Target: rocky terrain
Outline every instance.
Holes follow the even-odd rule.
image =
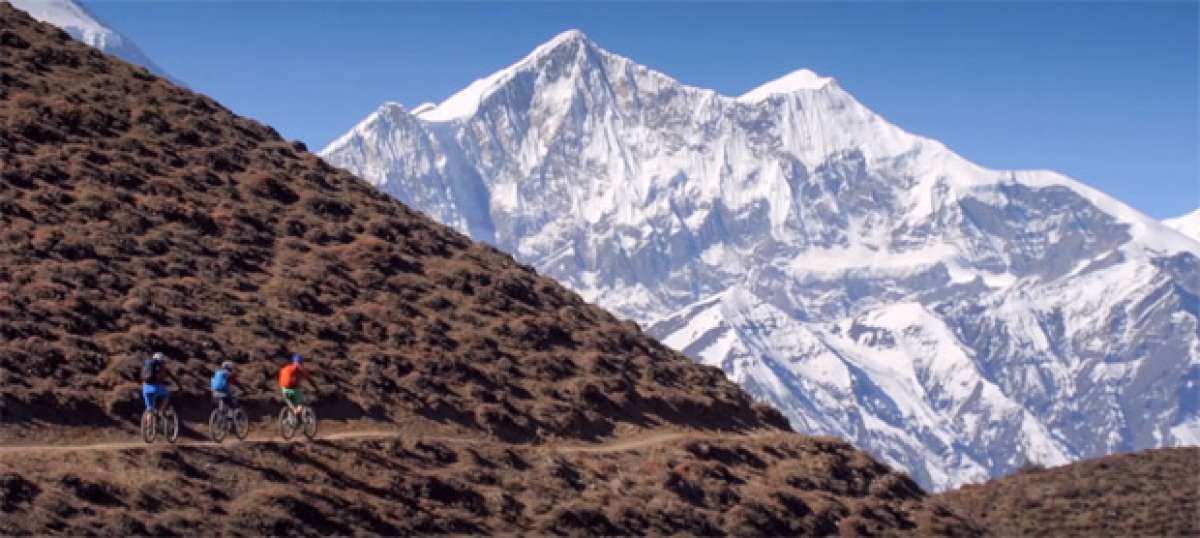
[[[977,534],[979,527],[934,502],[912,481],[841,441],[794,435],[779,412],[758,404],[714,367],[699,365],[495,249],[430,220],[252,120],[236,116],[212,100],[74,41],[64,32],[0,2],[0,388],[0,528],[6,534],[350,534],[539,532],[616,534],[685,532],[706,534],[901,533]],[[309,356],[323,393],[317,405],[329,438],[309,444],[274,442],[269,435],[219,448],[196,440],[210,406],[204,395],[207,378],[221,360],[234,360],[250,390],[246,403],[259,420],[279,407],[271,388],[284,356],[293,351]],[[141,407],[136,377],[140,359],[156,349],[166,353],[182,384],[173,400],[188,427],[181,446],[129,446]],[[385,433],[367,435],[365,423]]]
[[[993,534],[1000,536],[1200,536],[1200,447],[1181,448],[1148,450],[1140,453],[1113,455],[1049,469],[1032,467],[1009,476],[979,485],[970,485],[937,497],[978,519]]]
[[[902,130],[860,102],[836,80],[802,69],[736,97],[694,87],[604,48],[578,31],[565,32],[533,50],[527,57],[465,87],[441,103],[412,107],[387,102],[320,153],[332,164],[345,168],[432,217],[498,247],[612,311],[640,322],[653,337],[705,364],[721,367],[753,395],[779,408],[798,431],[843,437],[936,490],[1007,474],[1032,461],[1047,465],[1150,447],[1200,444],[1200,243],[1081,182],[1048,170],[993,170],[977,165],[939,142]]]

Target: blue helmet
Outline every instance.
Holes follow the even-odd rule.
[[[298,353],[294,353],[291,357],[291,362],[299,364],[299,363],[303,363],[303,357]]]

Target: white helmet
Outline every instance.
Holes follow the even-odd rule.
[[[224,369],[229,370],[233,369],[235,365],[232,361],[225,361],[221,364],[221,368]]]
[[[165,357],[163,353],[159,352],[155,352],[152,357],[152,359],[157,360],[165,360]]]

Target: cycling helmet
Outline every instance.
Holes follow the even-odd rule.
[[[223,369],[230,370],[234,368],[234,363],[231,361],[224,361],[221,365],[222,370]]]
[[[153,361],[154,360],[165,360],[165,357],[163,353],[159,352],[155,352],[152,356]]]
[[[291,357],[291,362],[299,364],[299,363],[303,363],[303,357],[298,353],[294,353]]]

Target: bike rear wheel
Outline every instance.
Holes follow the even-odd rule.
[[[247,436],[249,427],[248,418],[244,410],[238,408],[233,411],[232,418],[231,420],[235,436],[240,440],[244,440]]]
[[[173,408],[169,407],[160,414],[164,436],[169,443],[176,443],[179,433],[179,424],[178,417]]]
[[[143,412],[141,423],[141,434],[144,442],[148,444],[153,443],[157,434],[157,418],[151,410],[148,409]]]
[[[299,425],[294,411],[289,407],[285,406],[281,411],[279,416],[280,430],[280,434],[285,440],[290,439],[294,436]]]
[[[228,428],[228,422],[224,412],[218,407],[211,412],[209,422],[210,432],[210,436],[215,443],[221,443],[226,436]]]
[[[315,413],[311,407],[306,406],[302,413],[303,416],[301,421],[303,426],[303,433],[310,441],[316,437],[318,429],[318,420]]]

